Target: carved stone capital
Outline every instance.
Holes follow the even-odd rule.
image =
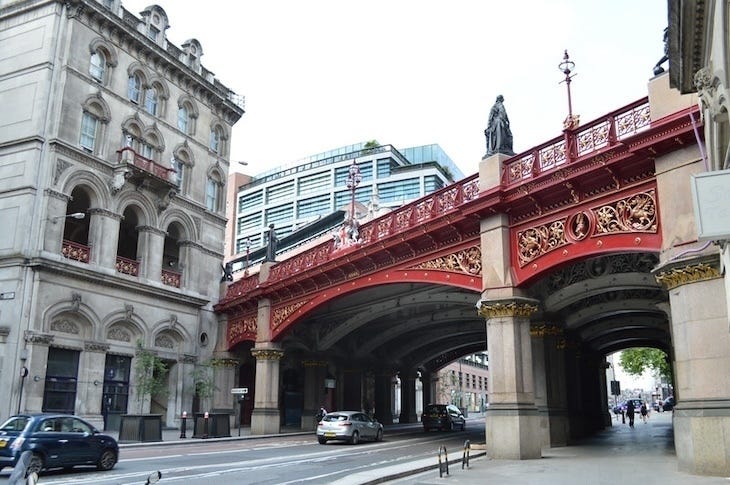
[[[194,355],[184,354],[177,360],[181,363],[186,364],[196,364],[198,361],[198,357]]]
[[[706,263],[698,263],[696,264],[691,264],[681,267],[675,267],[666,271],[662,271],[655,275],[656,281],[664,286],[669,290],[687,284],[714,279],[723,277],[718,268]]]
[[[284,353],[282,350],[272,349],[257,349],[255,348],[250,351],[253,357],[258,360],[279,360],[283,357]]]
[[[105,353],[110,349],[110,345],[105,343],[92,341],[84,341],[84,349],[85,351],[101,353]]]
[[[136,227],[136,229],[140,232],[144,232],[153,234],[164,237],[166,233],[163,231],[155,227],[146,225],[141,225]]]
[[[67,203],[71,200],[71,196],[61,192],[51,189],[46,189],[44,192],[48,197],[63,201],[63,202]]]
[[[325,361],[311,360],[303,360],[302,362],[302,366],[306,368],[308,367],[319,368],[323,368],[327,366],[327,362]]]
[[[210,364],[213,367],[237,367],[241,364],[237,359],[225,358],[220,358],[216,359],[211,359]]]
[[[522,298],[514,298],[516,299],[494,300],[480,300],[477,305],[478,313],[485,318],[514,317],[529,317],[533,314],[538,311],[537,301],[532,299]]]
[[[91,208],[87,211],[92,215],[96,215],[114,219],[118,220],[122,220],[122,215],[103,208]]]
[[[25,342],[36,345],[50,345],[54,339],[54,335],[35,333],[31,331],[25,331]]]

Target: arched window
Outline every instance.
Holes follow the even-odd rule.
[[[102,131],[103,125],[109,121],[110,115],[109,108],[100,96],[95,95],[89,97],[82,106],[82,113],[79,138],[79,145],[86,151],[91,153],[98,154],[100,145],[98,140],[102,135]]]
[[[82,117],[80,135],[80,140],[79,142],[82,148],[89,152],[94,153],[96,146],[96,142],[99,125],[99,118],[93,113],[88,111],[84,111]]]
[[[221,205],[221,201],[223,190],[223,185],[220,177],[218,173],[214,171],[209,175],[206,186],[206,208],[212,212],[219,212]]]
[[[177,125],[179,130],[187,134],[188,134],[189,124],[190,119],[189,118],[189,114],[188,109],[184,104],[178,108]]]
[[[211,129],[209,146],[211,150],[220,155],[222,148],[222,138],[221,131],[219,127],[216,126]]]
[[[90,57],[89,73],[93,79],[101,83],[104,83],[104,77],[107,61],[106,57],[102,51],[98,50],[92,53]]]
[[[145,109],[152,115],[157,115],[158,111],[159,95],[156,87],[153,86],[146,90],[145,95]]]
[[[129,76],[128,81],[128,99],[134,103],[139,104],[141,99],[142,87],[142,83],[141,79],[139,75],[134,73]]]

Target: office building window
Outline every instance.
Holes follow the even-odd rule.
[[[291,221],[293,218],[293,209],[292,204],[283,205],[265,210],[265,225],[275,224],[277,237],[281,237],[282,228],[278,225]]]
[[[155,87],[151,87],[145,91],[145,107],[148,112],[153,115],[157,115],[159,99],[158,91]]]
[[[389,203],[398,202],[405,203],[410,200],[417,199],[420,195],[420,184],[418,179],[409,179],[383,183],[378,185],[378,192],[381,203]]]
[[[320,215],[325,215],[332,212],[329,194],[320,196],[297,202],[297,217],[301,219],[302,218]]]
[[[331,180],[330,171],[301,177],[298,182],[298,195],[305,195],[319,191],[328,190],[331,186]]]
[[[294,195],[294,184],[293,180],[288,182],[269,187],[267,190],[267,195],[266,202],[269,204],[274,203],[278,201],[285,200],[291,200]]]

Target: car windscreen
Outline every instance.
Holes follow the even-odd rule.
[[[0,427],[0,431],[22,431],[27,425],[30,420],[30,418],[26,416],[16,416],[10,418],[3,423]]]
[[[334,414],[331,413],[326,415],[323,419],[323,421],[332,422],[347,421],[348,419],[348,415]]]

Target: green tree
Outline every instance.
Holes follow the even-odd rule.
[[[380,146],[379,142],[377,140],[373,139],[374,140],[367,141],[364,145],[364,149],[369,149],[376,148]]]
[[[149,396],[167,393],[167,379],[168,368],[164,361],[153,352],[144,348],[141,340],[138,340],[134,366],[135,374],[135,382],[137,393],[137,400],[142,406],[145,396]]]
[[[628,374],[638,376],[642,375],[646,369],[657,372],[661,376],[671,380],[671,368],[668,361],[667,355],[661,350],[653,348],[638,347],[625,350],[621,352],[620,361],[620,365]]]
[[[218,390],[214,383],[214,379],[212,371],[212,366],[207,362],[196,367],[192,372],[192,376],[195,388],[195,393],[199,398],[203,399],[212,397],[215,391]]]

